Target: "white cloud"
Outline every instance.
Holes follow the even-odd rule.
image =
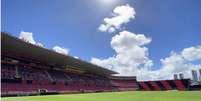
[[[136,12],[135,12],[134,8],[133,8],[127,4],[127,5],[118,6],[113,10],[112,17],[108,18],[110,17],[104,18],[104,24],[101,24],[98,29],[103,32],[109,32],[111,33],[117,31],[115,30],[120,30],[122,25],[125,24],[127,24],[130,20],[135,18],[135,16]]]
[[[38,46],[43,47],[45,46],[41,43],[39,42],[37,42],[35,41],[33,35],[33,33],[31,32],[27,32],[21,31],[19,36],[19,40],[20,39],[24,41]]]
[[[41,43],[39,42],[35,44],[38,46],[43,47],[45,46]]]
[[[126,76],[136,75],[140,69],[145,69],[149,70],[152,65],[153,65],[152,60],[149,59],[148,56],[149,55],[148,50],[144,45],[148,44],[151,42],[151,38],[149,38],[145,36],[142,34],[137,34],[126,31],[123,31],[113,37],[112,38],[111,43],[111,47],[115,50],[116,54],[116,55],[113,56],[106,59],[104,59],[92,58],[91,61],[93,63],[104,67],[118,72],[121,74],[119,75],[128,75]]]
[[[54,46],[53,49],[55,52],[66,55],[69,53],[69,49],[58,46]]]
[[[187,60],[191,61],[199,59],[201,59],[201,46],[195,46],[197,47],[192,47],[184,49],[181,54],[182,54],[183,57]]]
[[[101,24],[98,29],[103,32],[107,31],[108,29],[108,27],[106,25],[102,24]]]
[[[183,49],[181,52],[175,53],[177,52],[171,52],[170,56],[166,57],[165,59],[161,59],[161,62],[162,66],[159,70],[153,71],[149,71],[155,73],[156,75],[151,79],[171,79],[173,78],[173,74],[178,73],[183,73],[185,76],[185,78],[191,78],[191,70],[196,70],[201,69],[201,64],[193,64],[191,59],[191,61],[190,61],[182,56],[182,53],[187,49],[189,49],[187,48]],[[195,59],[193,60],[198,60],[198,57],[197,59],[193,58]],[[194,47],[189,47],[189,48],[193,48]]]
[[[36,44],[36,43],[33,37],[33,33],[31,32],[27,32],[21,31],[19,37],[21,39],[24,41],[28,42],[32,44]]]
[[[171,52],[170,56],[165,58],[166,59],[162,59],[161,58],[162,68],[157,71],[154,72],[158,72],[158,77],[155,78],[164,79],[168,79],[173,78],[173,74],[178,73],[183,73],[185,76],[185,78],[191,78],[191,70],[196,69],[194,70],[201,69],[201,64],[194,64],[190,61],[183,57],[182,54],[187,48],[185,49],[184,49],[180,52],[179,53],[173,52]],[[195,59],[193,60],[198,60],[196,59]],[[190,47],[189,48],[193,48],[191,47]]]
[[[78,56],[74,56],[74,58],[79,59],[79,57]]]

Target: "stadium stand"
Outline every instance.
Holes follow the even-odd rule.
[[[120,76],[116,76],[111,78],[111,83],[113,86],[113,87],[118,89],[118,91],[128,91],[137,90],[138,88],[138,84],[136,83],[137,81],[136,82],[136,77],[128,77]]]
[[[164,90],[171,90],[172,88],[168,82],[164,80],[165,81],[161,81],[161,83],[164,88]]]
[[[50,70],[39,68],[22,67],[14,65],[7,64],[2,61],[2,74],[1,72],[2,77],[2,94],[6,94],[4,93],[10,94],[10,92],[12,92],[11,94],[22,92],[21,93],[29,92],[32,93],[36,93],[37,90],[42,89],[46,90],[49,92],[79,92],[82,90],[94,92],[100,90],[98,91],[102,91],[106,90],[110,91],[113,89],[110,85],[110,80],[104,77],[95,77],[87,75],[83,75],[54,70]]]
[[[153,90],[154,91],[170,90],[181,90],[179,91],[189,90],[190,83],[190,79],[184,79],[180,80],[167,80],[151,81],[144,81],[138,82],[138,83],[140,90],[151,91]]]

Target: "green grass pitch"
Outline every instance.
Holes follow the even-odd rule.
[[[141,91],[135,91],[133,92],[120,92],[102,93],[97,93],[79,94],[75,94],[57,95],[37,96],[33,96],[15,97],[4,97],[0,100],[3,101],[201,101],[201,91],[192,91],[194,92],[188,91],[164,91],[159,92],[155,91],[151,92]]]

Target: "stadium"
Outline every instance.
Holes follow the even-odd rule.
[[[192,80],[188,79],[163,80],[159,81],[142,81],[138,82],[135,76],[112,76],[112,74],[116,74],[116,72],[101,67],[70,56],[63,55],[39,46],[33,45],[10,35],[7,33],[3,32],[1,33],[2,41],[1,39],[2,48],[1,57],[2,55],[1,66],[1,97],[16,96],[47,95],[66,94],[94,93],[107,92],[125,92],[125,91],[129,94],[127,91],[143,91],[146,93],[145,91],[167,91],[176,90],[181,91],[196,90],[200,90],[201,86],[200,84],[192,86],[191,84]],[[2,100],[7,101],[6,98]],[[91,96],[90,94],[85,95]],[[108,94],[104,93],[102,94]]]
[[[201,1],[197,0],[1,0],[1,84],[1,100],[4,101],[201,101],[201,15],[200,11],[201,7]]]

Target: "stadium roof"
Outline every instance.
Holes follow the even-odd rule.
[[[24,41],[12,36],[7,33],[3,32],[1,32],[1,50],[2,54],[7,53],[12,53],[28,57],[32,59],[34,59],[44,63],[47,63],[53,66],[57,66],[62,69],[65,69],[69,67],[73,67],[73,68],[85,71],[89,73],[93,73],[102,75],[106,75],[117,74],[117,72],[112,71],[102,67],[89,63],[79,59],[77,59],[68,55],[66,55],[60,54],[51,50],[41,47],[25,42]]]
[[[136,76],[111,76],[110,79],[117,79],[120,80],[118,79],[122,80],[120,79],[125,80],[131,80],[136,79]]]

